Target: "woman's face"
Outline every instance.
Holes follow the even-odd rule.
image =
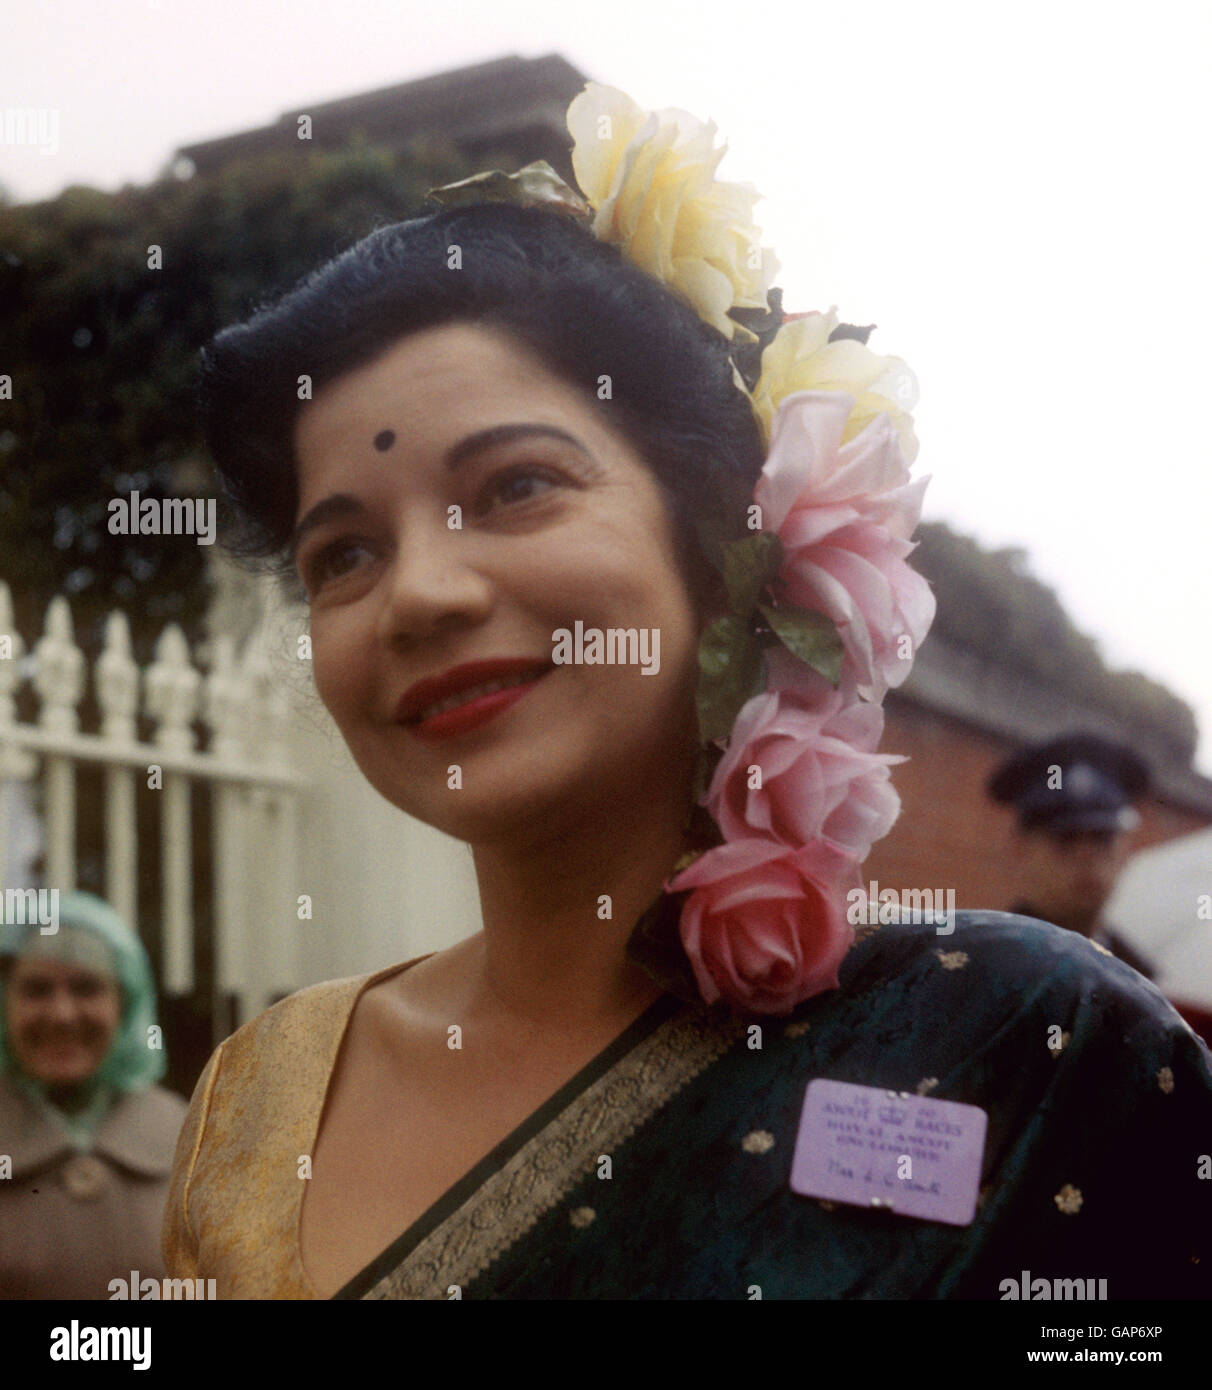
[[[299,473],[296,563],[309,597],[314,673],[319,691],[367,779],[394,805],[455,836],[470,841],[561,833],[585,815],[613,814],[686,791],[696,743],[694,699],[698,626],[692,600],[676,564],[673,525],[651,470],[591,403],[501,332],[454,323],[408,336],[371,364],[330,383],[304,411],[294,436]],[[595,631],[612,662],[576,662],[578,629],[581,657],[592,656]],[[634,636],[610,644],[610,631],[633,630]]]
[[[31,1078],[51,1087],[71,1087],[88,1080],[99,1069],[111,1045],[121,1017],[121,997],[118,983],[106,973],[40,957],[23,957],[14,962],[6,984],[5,1006],[10,1050],[20,1069]]]

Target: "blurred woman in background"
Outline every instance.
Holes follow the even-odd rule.
[[[158,1239],[173,1151],[186,1108],[182,1099],[155,1084],[165,1073],[165,1057],[155,1016],[155,990],[149,959],[136,935],[112,907],[89,893],[70,893],[60,898],[57,930],[44,933],[38,924],[0,924],[0,1156],[11,1159],[11,1172],[0,1184],[0,1297],[7,1299],[109,1299],[113,1280],[160,1279],[164,1273]]]

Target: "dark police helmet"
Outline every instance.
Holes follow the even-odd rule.
[[[1039,829],[1055,834],[1131,830],[1140,820],[1132,805],[1148,792],[1150,777],[1148,765],[1128,747],[1093,734],[1076,733],[1025,747],[997,768],[985,784],[993,800],[1015,807],[1022,829]]]

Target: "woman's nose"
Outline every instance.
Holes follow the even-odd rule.
[[[75,1021],[79,1011],[79,1007],[70,990],[66,987],[53,989],[46,1000],[45,1009],[48,1018],[57,1023],[70,1023]]]
[[[492,587],[476,561],[475,541],[458,529],[447,526],[444,519],[423,529],[416,526],[401,537],[386,580],[385,598],[380,621],[380,634],[386,642],[422,638],[445,628],[480,621],[491,609]]]

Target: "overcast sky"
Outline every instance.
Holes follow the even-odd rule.
[[[925,511],[994,544],[1018,544],[1112,664],[1142,669],[1195,706],[1203,734],[1198,766],[1212,776],[1212,453],[1207,417],[1212,385],[1212,268],[1208,181],[1212,102],[1212,3],[1027,0],[994,11],[970,0],[871,0],[851,5],[804,0],[764,6],[717,0],[521,0],[416,4],[414,0],[23,0],[7,5],[0,30],[0,106],[59,111],[59,150],[0,144],[0,182],[19,200],[49,197],[71,182],[109,190],[151,178],[176,146],[270,122],[283,111],[506,55],[560,53],[592,79],[620,87],[645,107],[678,106],[715,121],[730,146],[718,176],[753,183],[764,196],[756,218],[780,260],[788,309],[837,308],[847,321],[879,324],[871,346],[906,357],[921,382],[919,471],[933,474]]]

